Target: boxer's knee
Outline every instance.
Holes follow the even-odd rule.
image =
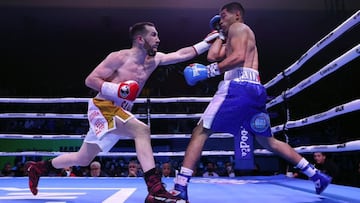
[[[151,131],[149,126],[145,125],[140,125],[136,128],[137,129],[133,131],[133,137],[136,138],[140,138],[138,137],[145,138],[149,138],[150,140]]]
[[[192,138],[196,139],[197,138],[207,139],[211,134],[212,133],[211,130],[207,129],[203,127],[202,122],[201,122],[193,129],[192,134]]]
[[[72,157],[75,159],[74,163],[78,163],[75,165],[84,166],[88,166],[91,162],[93,159],[94,158],[87,155],[79,153],[76,153],[75,156]]]

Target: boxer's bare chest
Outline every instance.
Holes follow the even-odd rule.
[[[131,61],[126,62],[123,66],[118,68],[118,72],[117,74],[119,78],[123,81],[124,80],[134,80],[138,82],[140,86],[143,86],[152,73],[156,68],[156,64],[155,64],[154,60],[145,60],[145,62],[143,63],[139,63]]]

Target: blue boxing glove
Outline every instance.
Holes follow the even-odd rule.
[[[209,23],[209,25],[210,29],[214,30],[218,30],[219,31],[221,29],[220,24],[220,19],[221,19],[220,15],[214,15],[216,16],[212,17]]]
[[[214,77],[221,74],[220,73],[218,66],[218,63],[214,63],[210,64],[207,66],[197,63],[193,63],[195,64],[191,64],[184,69],[184,76],[186,81],[188,85],[193,86],[199,81],[201,81],[211,77]]]
[[[220,15],[214,15],[216,16],[212,17],[209,23],[209,25],[210,29],[215,30],[217,30],[219,33],[219,38],[224,41],[225,41],[225,36],[221,28],[220,23],[221,18]]]

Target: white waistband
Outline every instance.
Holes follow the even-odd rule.
[[[230,80],[243,81],[255,83],[260,83],[259,71],[258,73],[258,71],[251,68],[241,67],[237,68],[235,68],[229,71],[225,72],[224,76],[224,80]]]

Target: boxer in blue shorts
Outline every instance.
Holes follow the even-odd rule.
[[[221,82],[215,95],[200,119],[203,123],[204,128],[210,129],[214,132],[225,132],[233,134],[238,134],[242,128],[254,135],[259,134],[266,136],[272,136],[269,126],[269,119],[267,113],[265,104],[266,100],[266,93],[264,87],[260,84],[259,75],[256,70],[249,68],[235,68],[225,74],[225,80]],[[255,120],[263,125],[255,125]]]
[[[320,194],[331,182],[331,177],[329,177],[318,170],[292,148],[288,144],[274,138],[271,132],[269,116],[266,110],[266,90],[260,83],[258,71],[258,54],[256,44],[255,36],[250,27],[245,24],[243,20],[244,10],[241,4],[236,2],[232,2],[223,6],[220,10],[220,14],[211,19],[210,24],[214,29],[218,29],[221,33],[209,49],[207,57],[209,61],[215,62],[207,66],[200,64],[192,64],[184,69],[184,75],[186,80],[189,85],[195,85],[198,81],[224,74],[224,80],[220,82],[218,89],[201,118],[197,126],[193,130],[191,139],[186,151],[183,163],[179,173],[175,179],[175,185],[172,193],[188,201],[187,186],[192,175],[195,166],[200,157],[205,142],[213,132],[224,132],[233,133],[236,139],[242,139],[246,140],[248,136],[255,136],[259,144],[282,157],[297,167],[315,183],[316,194]],[[241,153],[245,155],[248,149],[242,149]]]

